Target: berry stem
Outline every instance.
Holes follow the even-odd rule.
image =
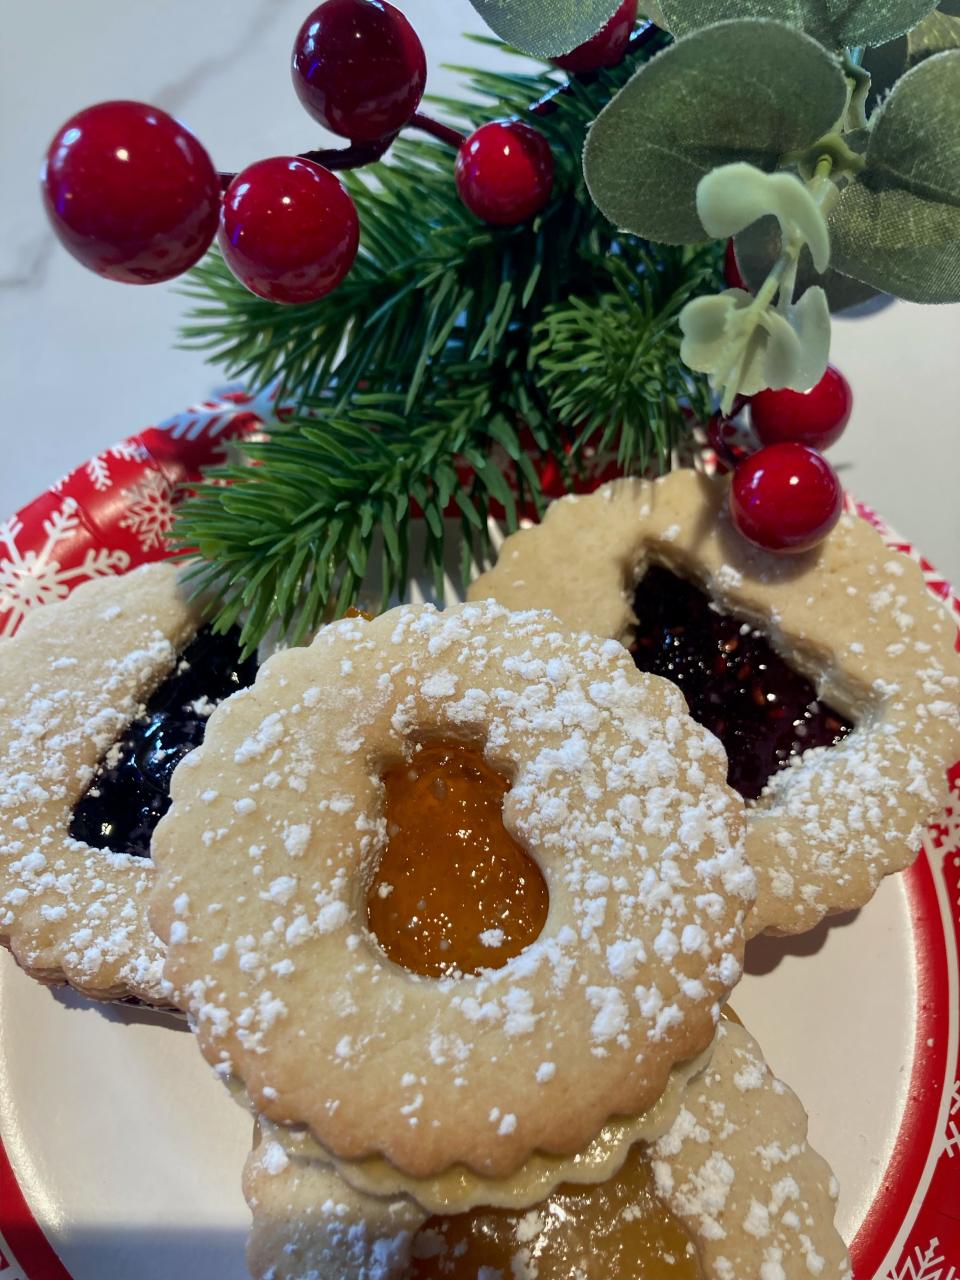
[[[374,142],[353,143],[343,148],[322,149],[299,153],[297,158],[310,161],[330,171],[343,171],[364,167],[381,159],[392,145],[398,135],[394,133]],[[465,140],[465,136],[454,129],[441,123],[418,111],[405,127],[419,129],[457,149]],[[229,172],[220,172],[219,178],[224,191],[237,175]]]
[[[418,111],[414,115],[406,127],[417,129],[458,150],[466,140],[466,135],[453,128],[442,123],[423,113]]]
[[[377,161],[389,150],[397,135],[391,134],[374,142],[352,143],[344,148],[323,149],[301,153],[299,158],[310,161],[330,171],[341,171],[360,168]]]
[[[392,134],[375,142],[351,144],[343,148],[337,148],[314,150],[298,154],[297,158],[309,161],[330,171],[342,171],[364,167],[379,160],[389,149],[397,135]],[[224,173],[219,174],[224,191],[237,175],[233,173]]]
[[[324,149],[299,153],[298,158],[310,161],[331,171],[342,171],[364,167],[381,159],[393,144],[398,134],[392,133],[374,142],[353,143],[343,148]],[[466,135],[418,110],[404,127],[417,129],[457,149],[466,141]],[[529,106],[528,114],[539,117],[550,115],[557,109],[557,99],[571,94],[575,79],[594,79],[600,72],[590,72],[574,76]],[[627,56],[643,49],[660,38],[666,39],[665,34],[651,22],[633,32],[628,47]],[[237,175],[232,172],[219,172],[219,179],[224,192]]]

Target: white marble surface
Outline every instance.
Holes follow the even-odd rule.
[[[182,305],[173,286],[126,288],[99,281],[53,244],[35,188],[40,158],[54,130],[73,110],[108,97],[132,97],[160,104],[188,122],[224,169],[235,169],[258,157],[317,146],[317,132],[296,101],[286,68],[290,44],[310,4],[303,0],[33,0],[6,7],[0,62],[0,171],[3,175],[0,246],[0,355],[4,408],[0,424],[0,514],[22,505],[66,469],[108,443],[201,397],[222,378],[196,355],[172,346]],[[858,403],[852,424],[832,454],[850,488],[877,507],[955,581],[960,583],[960,308],[922,308],[898,304],[869,319],[836,324],[834,355],[854,385]],[[401,6],[418,28],[428,51],[431,88],[447,92],[456,82],[439,64],[492,56],[461,41],[460,31],[481,26],[466,0],[406,0]]]

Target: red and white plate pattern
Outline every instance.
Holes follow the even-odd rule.
[[[876,901],[857,916],[793,942],[760,940],[737,998],[738,1008],[764,1045],[777,1071],[798,1089],[810,1112],[812,1138],[841,1174],[840,1225],[851,1240],[856,1280],[960,1280],[960,768],[950,770],[950,802],[928,832],[912,870],[883,887]],[[186,1037],[134,1014],[93,1012],[72,996],[58,999],[26,980],[4,956],[0,978],[0,1280],[126,1280],[130,1277],[241,1280],[245,1217],[238,1191],[218,1196],[222,1179],[238,1182],[246,1122],[196,1063]],[[197,479],[201,467],[227,457],[232,442],[277,420],[272,397],[228,393],[146,430],[94,457],[0,527],[0,637],[12,635],[30,610],[66,597],[80,582],[161,558],[178,488]],[[930,564],[863,505],[850,501],[850,510],[875,525],[890,545],[919,561],[931,591],[960,624],[960,602]],[[153,1227],[131,1241],[126,1229],[130,1212]],[[144,1207],[128,1185],[139,1178],[156,1203]],[[187,1201],[173,1192],[189,1169],[193,1188]],[[180,1221],[197,1233],[185,1246]],[[98,1231],[86,1234],[83,1226],[95,1215]]]

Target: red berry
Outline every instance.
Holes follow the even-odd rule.
[[[717,469],[722,474],[726,473],[751,453],[746,440],[743,426],[732,418],[717,412],[709,420],[706,427],[707,440],[717,457]]]
[[[110,279],[133,284],[148,284],[168,280],[193,266],[208,248],[216,231],[220,204],[220,180],[206,151],[185,127],[157,107],[130,101],[109,101],[87,108],[69,119],[55,136],[49,148],[41,176],[44,203],[57,236],[74,257],[95,272]]]
[[[359,221],[354,203],[338,179],[330,171],[298,157],[275,157],[256,162],[236,176],[225,193],[218,240],[226,262],[235,275],[251,292],[276,303],[297,304],[318,300],[334,289],[351,269],[359,244]]]
[[[801,443],[820,450],[830,447],[841,435],[851,415],[853,399],[849,383],[838,369],[830,365],[820,382],[806,392],[797,392],[786,389],[762,391],[751,399],[751,417],[755,433],[764,444],[787,442]]]
[[[747,284],[742,275],[736,253],[734,241],[731,237],[727,242],[724,258],[724,280],[728,287],[749,291]]]
[[[455,167],[457,190],[464,204],[478,217],[487,222],[500,225],[514,225],[530,219],[546,205],[552,190],[554,175],[554,159],[549,143],[541,133],[527,125],[516,121],[495,121],[482,126],[466,139],[459,149]]]
[[[733,476],[730,491],[730,509],[734,524],[747,539],[766,550],[774,552],[802,552],[822,541],[836,525],[842,511],[842,491],[838,477],[829,463],[816,451],[800,444],[782,443],[763,448],[739,464]]]
[[[313,117],[330,130],[355,142],[375,142],[401,129],[416,112],[426,84],[426,60],[421,41],[403,14],[385,0],[326,0],[307,17],[294,43],[292,66],[294,86],[302,104]]]
[[[581,74],[617,65],[624,58],[637,17],[638,0],[623,0],[618,9],[596,35],[567,54],[551,59],[555,65],[574,74]]]

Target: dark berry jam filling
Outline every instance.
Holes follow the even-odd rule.
[[[815,688],[773,651],[763,635],[736,618],[719,612],[700,589],[660,567],[650,567],[637,587],[633,605],[639,623],[631,649],[637,668],[670,679],[684,694],[693,717],[721,739],[729,759],[728,782],[747,800],[757,799],[770,777],[809,748],[834,745],[850,732],[853,726],[833,709],[818,700]]]
[[[257,669],[256,657],[241,658],[238,631],[216,636],[210,628],[203,628],[181,656],[174,671],[153,694],[144,711],[102,761],[88,791],[74,809],[69,835],[94,847],[149,858],[152,832],[170,804],[169,786],[172,773],[181,759],[203,741],[207,720],[218,702],[253,682]]]

